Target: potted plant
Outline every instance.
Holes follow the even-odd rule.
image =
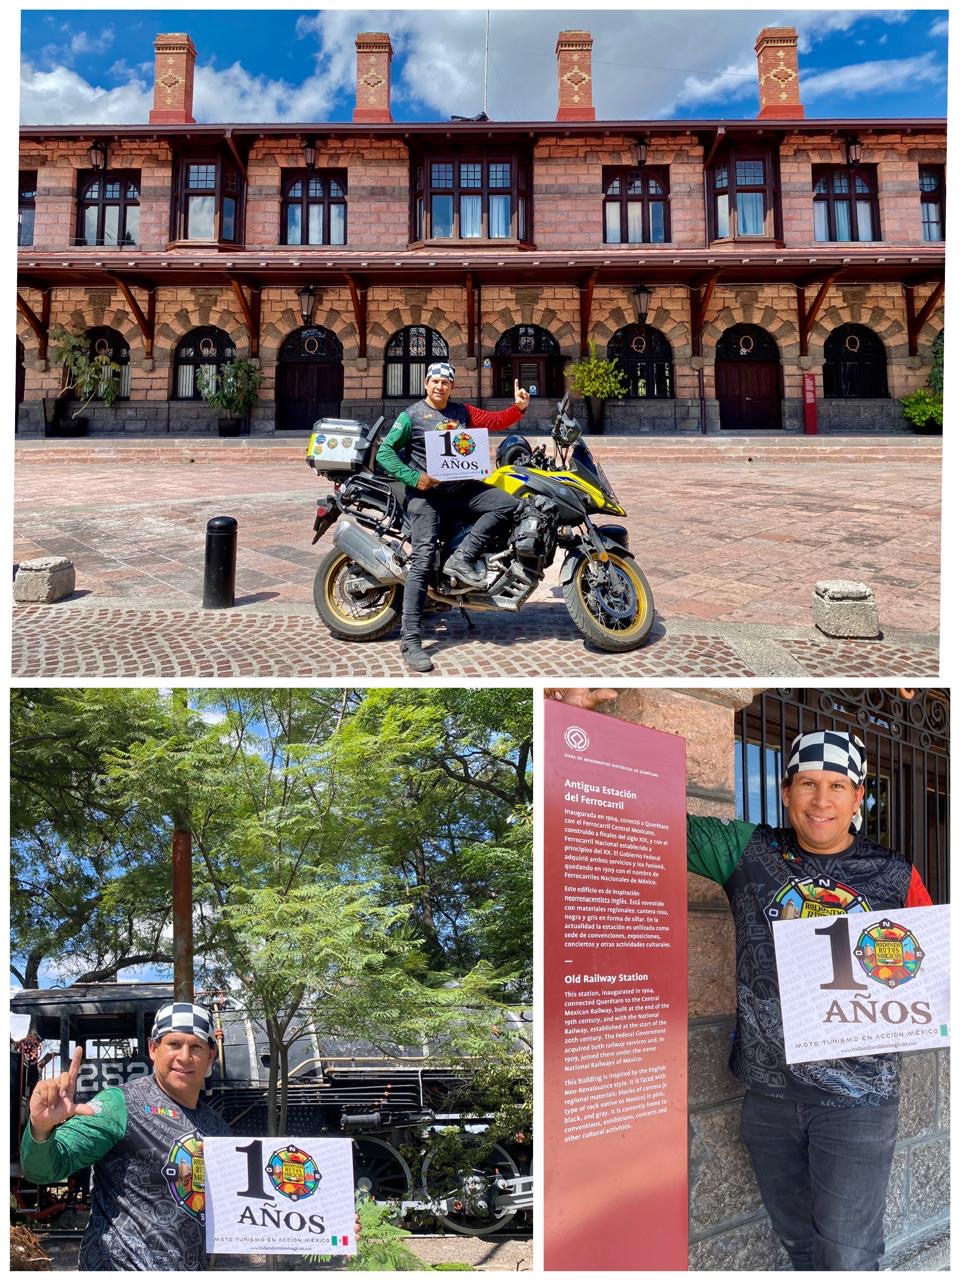
[[[47,435],[84,435],[88,429],[88,420],[80,416],[84,408],[95,398],[99,398],[107,407],[111,407],[120,393],[120,367],[107,352],[91,352],[89,340],[85,334],[71,331],[62,326],[55,326],[50,332],[50,353],[54,363],[62,367],[61,387],[56,396],[45,398],[43,403],[46,431]],[[67,416],[64,415],[65,399],[71,392],[76,394],[78,403]]]
[[[591,431],[598,433],[603,431],[605,401],[609,398],[622,398],[627,392],[626,376],[616,359],[598,357],[595,342],[592,338],[589,342],[589,355],[571,364],[567,371],[571,387],[586,401],[588,421]]]
[[[264,376],[257,366],[246,357],[236,357],[223,364],[218,377],[216,372],[206,367],[199,368],[197,372],[197,384],[204,401],[222,411],[225,416],[218,418],[218,431],[221,436],[231,436],[249,432],[249,412],[258,399]]]
[[[925,387],[919,388],[900,399],[903,415],[912,425],[916,432],[927,434],[942,434],[943,424],[943,404],[942,393]]]

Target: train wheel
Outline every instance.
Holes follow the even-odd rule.
[[[411,1198],[413,1178],[410,1168],[403,1156],[387,1142],[375,1137],[354,1138],[354,1173],[356,1190],[365,1192],[377,1201],[400,1201]]]
[[[449,1212],[435,1215],[452,1230],[464,1235],[486,1235],[503,1229],[515,1218],[517,1210],[496,1211],[493,1207],[497,1177],[519,1177],[519,1168],[507,1151],[497,1143],[488,1146],[479,1136],[463,1135],[462,1145],[454,1155],[446,1148],[429,1152],[422,1165],[421,1180],[425,1196],[435,1203],[446,1202]]]

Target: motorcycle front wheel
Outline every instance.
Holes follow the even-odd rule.
[[[370,641],[391,631],[400,613],[402,590],[399,584],[384,586],[370,586],[363,572],[344,552],[334,549],[326,554],[318,568],[314,585],[314,603],[319,616],[333,635],[346,641]]]
[[[570,616],[580,632],[599,647],[609,652],[626,652],[640,647],[649,635],[655,617],[653,596],[646,578],[632,557],[610,550],[606,565],[594,557],[584,556],[579,558],[569,579],[563,587],[564,600]]]

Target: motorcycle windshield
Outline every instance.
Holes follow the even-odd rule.
[[[615,493],[599,463],[595,461],[582,436],[573,447],[572,459],[575,469],[586,474],[586,478],[591,479],[611,502],[617,502]]]

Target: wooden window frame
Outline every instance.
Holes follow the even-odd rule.
[[[181,152],[176,163],[176,178],[171,211],[171,238],[174,243],[187,245],[210,244],[242,245],[245,197],[243,176],[235,160],[215,148]],[[190,197],[212,195],[214,199],[214,234],[210,237],[188,238],[188,214]],[[201,187],[188,187],[189,168],[196,165],[214,166],[214,181],[212,185]],[[224,206],[226,199],[235,200],[234,235],[228,238],[223,236]],[[232,182],[235,189],[229,189]]]
[[[96,170],[88,169],[78,171],[76,232],[75,245],[79,247],[137,247],[139,243],[139,227],[137,239],[129,242],[125,240],[128,208],[140,208],[141,175],[139,170]],[[115,245],[104,243],[104,221],[107,207],[119,207],[118,224],[118,239]],[[90,207],[97,207],[97,235],[92,243],[85,238],[85,210]],[[107,197],[103,189],[107,182],[119,182],[120,194],[118,198]],[[100,194],[94,198],[85,198],[84,192],[95,180],[101,183]],[[137,191],[136,199],[127,195],[127,184],[133,184]]]
[[[410,230],[411,244],[507,246],[533,243],[532,175],[530,155],[518,149],[484,149],[454,147],[425,149],[414,156],[411,187]],[[490,196],[510,196],[510,236],[492,238],[489,234],[489,207]],[[432,219],[432,199],[434,195],[450,196],[453,210],[452,236],[438,238],[433,236]],[[461,234],[460,198],[478,194],[481,198],[481,235],[465,237]],[[511,168],[511,181],[509,187],[490,183],[490,165],[507,163]],[[481,164],[481,183],[477,186],[462,184],[460,165]],[[433,165],[450,164],[452,171],[452,182],[448,185],[433,184]]]
[[[762,242],[782,240],[782,221],[780,195],[779,158],[775,148],[755,145],[729,146],[713,160],[707,175],[708,207],[708,224],[711,242]],[[763,194],[763,231],[759,233],[741,233],[738,226],[737,194]],[[759,184],[737,181],[737,163],[759,161],[764,164],[764,182]],[[724,235],[719,234],[716,198],[725,193],[728,199],[728,232]],[[718,171],[726,168],[726,180],[722,187],[717,185]]]
[[[918,179],[920,186],[921,212],[921,233],[925,243],[943,243],[945,238],[946,193],[945,172],[945,165],[940,163],[919,164]],[[941,235],[935,239],[927,237],[926,233],[927,223],[924,217],[926,205],[936,205],[939,209],[939,223]],[[935,192],[924,191],[922,184],[924,174],[929,172],[935,174],[939,181],[939,189]]]
[[[322,246],[330,248],[343,248],[348,244],[347,183],[347,170],[334,168],[313,169],[300,168],[281,170],[281,206],[280,243],[301,248]],[[301,208],[301,233],[309,229],[309,211],[312,206],[320,206],[322,210],[322,239],[318,241],[302,240],[298,242],[288,240],[288,210],[296,205]],[[344,238],[342,242],[331,242],[330,235],[331,209],[334,205],[343,208]],[[320,196],[309,194],[309,183],[313,180],[319,180],[324,184]],[[330,195],[330,182],[338,183],[343,192],[342,196]],[[302,183],[302,195],[290,196],[289,191],[298,182]]]
[[[812,171],[813,203],[826,205],[827,210],[828,240],[814,240],[815,244],[836,243],[877,243],[882,241],[882,229],[880,221],[878,176],[876,164],[862,164],[855,166],[838,164],[834,165],[814,165]],[[874,235],[869,241],[860,241],[856,206],[860,201],[870,201]],[[848,239],[837,238],[835,207],[839,204],[846,204],[852,236]],[[835,193],[832,188],[834,175],[845,172],[849,177],[847,193]],[[862,179],[869,189],[867,196],[856,190],[856,178]],[[817,185],[823,179],[827,179],[827,193],[817,193]]]
[[[602,171],[603,197],[602,222],[603,242],[611,244],[650,244],[671,243],[670,214],[669,166],[644,166],[640,168],[625,166],[604,166]],[[663,204],[664,240],[652,240],[650,236],[650,208],[652,204]],[[620,210],[620,240],[614,241],[607,240],[607,205],[618,205]],[[631,204],[641,204],[641,241],[628,241],[629,217],[628,211]],[[657,180],[662,188],[662,194],[651,194],[647,188],[647,177]],[[642,182],[641,194],[628,194],[629,183],[637,178]],[[622,188],[619,194],[609,195],[609,188],[618,179]]]

